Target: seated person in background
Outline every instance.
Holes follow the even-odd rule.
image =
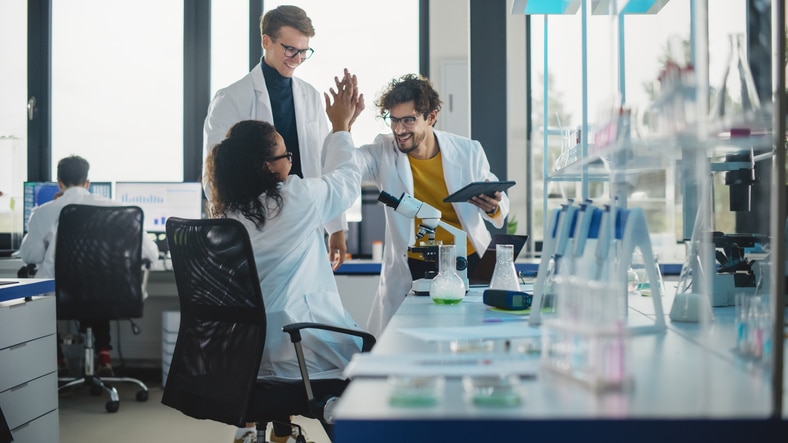
[[[100,206],[119,206],[119,203],[101,196],[92,194],[88,190],[90,182],[88,178],[89,164],[84,158],[77,156],[70,156],[59,160],[57,168],[57,179],[60,190],[52,201],[33,209],[28,222],[28,231],[22,241],[20,248],[20,257],[27,265],[36,265],[37,269],[36,278],[55,278],[55,240],[60,212],[67,204],[80,204]],[[84,320],[79,322],[80,331],[84,332],[87,327],[91,327],[94,335],[98,366],[96,374],[100,376],[109,376],[113,375],[110,359],[110,320]],[[153,241],[143,232],[142,258],[154,261],[158,259],[158,249]],[[65,369],[65,360],[61,350],[58,346],[58,363],[60,371]]]
[[[212,148],[206,160],[205,179],[212,190],[212,216],[237,219],[246,227],[252,243],[267,316],[267,336],[258,377],[301,378],[293,346],[282,331],[284,325],[297,322],[319,322],[347,328],[359,328],[342,304],[330,263],[326,258],[327,251],[321,226],[349,208],[360,194],[360,174],[353,157],[354,148],[349,129],[358,99],[355,84],[338,83],[338,94],[331,88],[334,104],[325,93],[326,111],[333,127],[333,133],[326,137],[324,151],[326,156],[324,174],[317,178],[303,178],[290,174],[291,156],[280,135],[270,123],[254,120],[241,121],[232,127],[224,140]],[[338,378],[353,354],[360,351],[360,339],[320,330],[304,330],[303,347],[311,379]],[[290,430],[277,430],[275,425],[275,436],[290,436]]]

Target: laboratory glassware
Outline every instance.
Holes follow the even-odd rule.
[[[459,304],[463,299],[465,295],[465,286],[463,280],[456,271],[456,254],[454,245],[439,245],[439,272],[433,279],[430,285],[430,296],[434,303],[448,305]]]
[[[520,291],[520,287],[514,263],[514,245],[510,244],[498,244],[496,247],[496,263],[489,288],[494,289]]]

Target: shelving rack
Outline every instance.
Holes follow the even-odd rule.
[[[707,125],[705,118],[700,118],[692,131],[666,134],[662,138],[643,141],[619,140],[589,156],[588,82],[587,16],[591,14],[610,14],[612,20],[617,20],[618,63],[619,89],[623,104],[626,99],[624,80],[624,19],[630,13],[657,13],[669,0],[581,0],[557,1],[515,0],[512,9],[513,14],[544,15],[544,65],[545,81],[543,86],[545,126],[549,115],[547,78],[548,66],[548,15],[581,13],[582,103],[582,117],[579,161],[564,168],[560,174],[551,174],[547,151],[549,130],[543,130],[544,154],[543,164],[545,181],[544,213],[547,218],[547,188],[551,181],[573,181],[581,183],[581,199],[588,198],[588,183],[595,180],[607,180],[611,183],[613,195],[621,199],[622,204],[626,205],[625,194],[619,186],[624,173],[633,173],[664,168],[671,161],[693,157],[698,164],[707,163],[709,158],[750,148],[755,156],[773,155],[774,168],[772,180],[772,206],[770,226],[772,248],[771,267],[775,276],[785,276],[785,222],[786,218],[785,153],[786,138],[785,75],[785,2],[781,0],[772,2],[772,65],[773,89],[772,114],[763,131],[745,139],[724,138],[724,130]],[[772,418],[781,420],[783,404],[784,329],[785,283],[784,278],[772,278],[771,287],[772,334],[774,338],[771,361],[772,393]],[[691,40],[694,45],[693,64],[695,68],[697,115],[708,116],[708,0],[692,0],[690,4],[693,26]],[[702,254],[706,269],[713,269],[713,255],[704,250]],[[691,208],[698,204],[685,192]],[[708,298],[711,284],[702,284]]]

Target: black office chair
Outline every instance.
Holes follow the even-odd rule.
[[[137,206],[97,206],[69,204],[62,209],[57,230],[55,257],[55,280],[58,320],[125,319],[141,318],[143,314],[143,295],[150,263],[145,263],[141,257],[143,212]],[[94,355],[92,329],[85,330],[84,344],[84,374],[79,377],[59,377],[59,391],[78,385],[90,386],[92,394],[99,395],[103,389],[111,396],[105,407],[108,412],[116,412],[119,408],[119,397],[116,389],[108,383],[119,382],[135,383],[140,389],[136,394],[136,401],[146,401],[148,397],[148,388],[142,381],[127,377],[100,377],[94,374]]]
[[[180,302],[181,314],[180,327],[163,396],[162,403],[195,418],[212,420],[240,427],[249,422],[257,422],[258,442],[263,442],[266,427],[269,422],[289,423],[290,416],[300,415],[320,420],[329,436],[331,432],[330,418],[325,416],[326,404],[332,404],[348,383],[345,379],[310,380],[302,354],[300,330],[307,328],[317,328],[357,336],[363,339],[362,351],[369,351],[375,343],[374,337],[365,332],[312,323],[288,324],[284,329],[294,343],[303,380],[285,381],[257,381],[257,375],[266,338],[266,313],[252,247],[247,231],[241,223],[232,219],[189,220],[170,217],[165,224]]]

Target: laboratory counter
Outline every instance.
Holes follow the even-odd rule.
[[[143,317],[134,321],[141,330],[140,335],[133,335],[129,322],[125,321],[113,322],[111,331],[113,343],[112,359],[122,359],[131,366],[153,367],[161,366],[163,341],[162,337],[163,325],[163,314],[180,310],[175,281],[170,262],[165,259],[154,263],[149,277],[147,289],[149,296],[145,302]],[[378,287],[381,264],[372,260],[354,259],[345,262],[335,273],[336,281],[344,306],[359,325],[365,325]],[[0,258],[0,278],[16,278],[17,271],[24,265],[20,258]],[[533,275],[539,266],[535,260],[525,260],[515,264],[517,269],[526,275]],[[63,335],[74,331],[73,322],[60,322],[58,329]]]
[[[122,357],[124,364],[134,367],[157,367],[162,365],[163,333],[163,316],[167,313],[180,311],[176,282],[169,261],[160,261],[155,263],[149,275],[147,290],[149,297],[145,300],[143,317],[135,320],[141,331],[139,335],[134,335],[128,321],[112,321],[111,332],[113,346],[112,359],[119,362]],[[369,260],[351,260],[343,264],[336,274],[337,285],[345,307],[360,326],[365,324],[375,296],[379,280],[380,264]],[[20,258],[0,258],[0,278],[16,278],[18,270],[24,265]],[[62,334],[76,333],[74,322],[60,321],[57,330]]]
[[[711,441],[785,441],[788,430],[785,420],[771,420],[770,372],[764,364],[735,354],[734,307],[714,308],[714,320],[706,327],[697,323],[672,322],[668,317],[673,297],[664,297],[667,331],[628,336],[625,348],[625,382],[615,389],[599,390],[574,378],[547,368],[539,353],[542,326],[529,326],[527,320],[499,321],[512,315],[494,311],[482,303],[481,292],[471,293],[458,306],[435,305],[429,297],[407,296],[363,366],[352,361],[347,374],[355,375],[334,411],[336,443],[409,441],[413,443],[439,441],[471,442],[495,440],[506,441],[581,441],[585,439],[646,442]],[[465,375],[477,374],[482,381],[485,374],[516,375],[518,402],[488,402],[470,387],[474,379],[458,375],[458,364],[470,365]],[[512,340],[493,340],[492,353],[453,354],[468,337],[464,332],[483,327],[510,327]],[[442,365],[436,372],[444,372],[443,385],[435,384],[433,401],[407,403],[400,397],[414,386],[402,385],[410,369],[417,368],[410,378],[422,386],[430,386],[429,372],[419,365]],[[630,294],[627,327],[653,324],[655,311],[651,298]],[[389,366],[384,370],[375,369],[375,361]]]

